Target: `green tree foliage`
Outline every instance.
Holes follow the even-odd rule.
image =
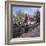
[[[25,18],[25,14],[21,12],[18,12],[15,17],[15,21],[16,23],[21,22],[22,23],[23,22]]]

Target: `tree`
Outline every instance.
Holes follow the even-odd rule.
[[[36,15],[36,23],[40,23],[40,12],[41,11],[37,10]]]
[[[22,23],[23,22],[25,18],[25,14],[20,11],[19,10],[16,14],[15,21],[16,23],[20,23],[21,22]]]
[[[25,18],[24,23],[27,23],[28,18],[27,14],[25,14]]]

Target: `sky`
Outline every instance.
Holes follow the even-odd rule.
[[[15,14],[19,11],[20,11],[27,14],[31,15],[35,15],[38,9],[39,11],[39,8],[35,7],[19,7],[13,6],[12,9],[12,13],[15,17],[17,15]]]

